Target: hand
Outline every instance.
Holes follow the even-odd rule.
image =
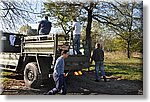
[[[64,72],[64,77],[66,77],[66,74]]]
[[[65,74],[64,72],[64,77],[67,77],[68,75],[68,73]]]

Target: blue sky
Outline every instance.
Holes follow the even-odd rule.
[[[43,4],[43,2],[50,1],[48,0],[26,0],[29,1],[30,4],[31,2],[32,6],[31,6],[35,13],[41,13]],[[18,27],[19,25],[18,29],[18,31],[20,27],[24,25],[28,25],[27,24],[33,28],[31,29],[37,29],[38,27],[38,22],[42,20],[43,19],[45,19],[38,16],[42,16],[40,14],[38,15],[34,15],[30,16],[33,17],[31,18],[35,20],[31,22],[26,22],[21,25],[17,24]],[[62,31],[61,28],[56,28],[52,27],[51,33],[56,33]],[[1,30],[4,31],[5,30],[6,32],[6,29],[2,28],[2,25],[0,25],[0,32]],[[53,19],[49,18],[49,22],[50,20],[52,23],[56,23],[55,22]],[[8,32],[15,32],[17,31],[10,30],[10,28]],[[23,1],[24,3],[24,0],[19,0],[20,2]],[[2,22],[1,20],[0,23]],[[16,1],[18,0],[14,0]]]

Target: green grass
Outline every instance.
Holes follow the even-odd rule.
[[[2,71],[1,69],[0,74],[0,83],[3,83],[4,86],[6,82],[7,83],[8,82],[10,78],[5,77],[8,76],[14,73],[12,72]]]
[[[104,63],[105,71],[107,76],[112,76],[110,75],[114,76],[121,77],[121,79],[132,80],[143,80],[143,64],[142,59],[139,55],[137,58],[137,54],[135,58],[133,55],[130,59],[126,58],[127,57],[123,55],[126,55],[122,53],[105,53],[105,59]],[[92,67],[90,67],[90,70],[94,70],[94,66]],[[92,64],[94,65],[94,63]]]
[[[3,71],[1,71],[0,74],[0,76],[7,76],[13,74],[13,72]]]

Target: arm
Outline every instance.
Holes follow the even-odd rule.
[[[76,23],[74,22],[72,26],[72,29],[75,30],[75,27]]]
[[[75,30],[75,26],[73,26],[73,30]]]
[[[95,54],[95,50],[94,50],[92,55],[91,58],[91,64],[93,62]]]
[[[50,30],[51,32],[52,23],[50,21]]]
[[[38,32],[37,32],[39,36],[40,27],[41,29],[41,22],[38,27]]]
[[[63,62],[62,59],[57,59],[56,63],[55,64],[55,68],[54,68],[56,71],[58,75],[63,74],[61,73],[62,71]]]
[[[104,51],[102,49],[102,55],[104,60]]]

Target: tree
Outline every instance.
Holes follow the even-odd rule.
[[[124,40],[125,40],[127,48],[127,54],[128,58],[130,58],[131,46],[132,42],[135,40],[135,36],[139,34],[142,35],[144,34],[142,34],[143,16],[143,6],[141,1],[136,1],[133,0],[129,1],[112,1],[114,2],[101,1],[95,2],[85,3],[83,7],[88,13],[87,12],[88,18],[88,22],[86,32],[86,37],[87,43],[89,46],[89,52],[91,49],[90,50],[91,44],[91,39],[90,35],[91,33],[91,29],[92,19],[94,19],[106,26],[111,27],[110,31],[111,30],[118,35]],[[141,37],[139,37],[140,41],[141,43]],[[137,40],[137,37],[136,38]]]
[[[9,30],[9,29],[14,31],[15,30],[13,29],[18,30],[19,25],[26,24],[28,22],[33,22],[35,17],[34,13],[35,14],[41,14],[34,11],[37,9],[37,6],[33,6],[34,3],[36,5],[37,2],[35,0],[34,2],[26,0],[1,0],[0,3],[0,21],[1,25],[3,28],[3,30]]]
[[[52,18],[53,16],[56,20],[57,18],[57,22],[55,26],[60,27],[61,27],[66,35],[70,33],[71,31],[71,21],[75,18],[76,18],[79,12],[79,10],[78,12],[79,8],[69,4],[68,2],[54,2],[52,1],[44,3],[44,11],[43,9],[44,15],[46,14],[50,16]]]
[[[131,45],[134,40],[135,40],[135,36],[141,34],[139,35],[143,35],[142,32],[143,18],[142,20],[143,13],[142,8],[143,10],[143,5],[142,1],[136,1],[133,0],[129,1],[122,1],[108,2],[104,1],[103,0],[102,5],[97,6],[99,13],[93,15],[93,18],[101,23],[102,23],[112,28],[110,29],[112,30],[124,40],[125,40],[126,43],[127,53],[128,58],[130,58],[131,49]],[[141,39],[141,37],[138,38]]]
[[[86,11],[87,13],[87,19],[84,19],[85,20],[87,20],[86,33],[86,40],[87,54],[85,54],[89,56],[90,59],[91,53],[91,34],[90,36],[91,32],[92,18],[93,9],[95,5],[95,3],[93,2],[81,3],[83,2],[63,2],[65,3],[59,2],[52,2],[48,3],[45,3],[46,11],[49,11],[51,15],[52,15],[56,16],[60,23],[59,23],[63,29],[66,35],[66,28],[65,30],[67,23],[68,22],[72,20],[72,19],[77,17],[81,18],[78,16],[83,15],[83,17]],[[83,19],[81,19],[79,20],[84,20]],[[85,11],[82,10],[87,10]]]
[[[31,26],[27,25],[22,25],[24,26],[20,27],[20,33],[27,33],[28,30],[32,29]]]
[[[69,7],[73,7],[73,6],[78,8],[79,13],[78,17],[82,20],[86,20],[87,24],[86,29],[86,45],[88,50],[87,54],[90,58],[91,52],[91,32],[91,28],[93,19],[97,21],[102,24],[103,24],[104,27],[112,28],[110,30],[114,32],[115,34],[120,36],[126,42],[127,54],[128,58],[130,58],[130,54],[131,42],[134,41],[134,35],[138,35],[140,33],[142,36],[142,27],[143,23],[142,18],[142,8],[143,10],[142,2],[140,1],[129,0],[127,1],[119,1],[113,0],[115,1],[101,1],[91,2],[93,1],[81,2],[78,1],[74,2],[66,2],[65,6],[71,5],[73,5]],[[138,13],[136,14],[135,12],[139,12],[139,15]],[[141,40],[141,37],[140,38]]]

